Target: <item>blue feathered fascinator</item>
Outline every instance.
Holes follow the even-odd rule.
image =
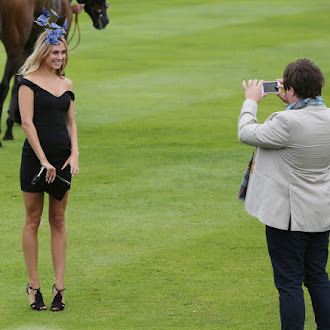
[[[58,45],[60,44],[58,40],[59,38],[63,38],[66,34],[67,26],[67,19],[65,19],[65,21],[62,27],[55,23],[49,23],[50,15],[50,14],[44,7],[43,10],[43,14],[38,17],[34,22],[38,24],[39,26],[50,27],[45,29],[47,32],[47,37],[45,43],[48,44]],[[58,18],[61,18],[65,16],[59,16],[54,10],[50,9],[53,14]]]

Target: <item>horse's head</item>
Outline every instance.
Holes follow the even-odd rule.
[[[109,3],[104,0],[77,0],[78,3],[82,3],[85,4],[84,10],[85,8],[85,10],[93,20],[93,26],[97,29],[104,29],[109,22],[109,18],[107,12],[107,8],[109,7]]]

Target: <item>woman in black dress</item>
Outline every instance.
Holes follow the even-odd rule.
[[[44,191],[32,185],[31,181],[42,165],[47,169],[45,179],[48,183],[53,182],[57,174],[71,182],[71,175],[75,176],[79,173],[78,159],[79,155],[76,123],[75,123],[73,102],[74,98],[72,82],[63,75],[68,61],[67,44],[64,38],[58,38],[58,44],[47,43],[49,32],[45,31],[37,40],[33,53],[26,61],[20,71],[23,77],[20,81],[19,94],[19,104],[22,121],[22,125],[27,137],[23,147],[20,177],[26,214],[22,237],[25,260],[29,276],[29,282],[27,288],[32,309],[43,310],[47,308],[43,302],[37,268],[38,262],[38,231],[44,204]],[[68,190],[61,202],[49,194],[49,220],[51,231],[51,248],[56,280],[53,289],[52,311],[64,310],[64,280],[66,253],[65,211],[69,192]]]

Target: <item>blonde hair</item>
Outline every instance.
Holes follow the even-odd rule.
[[[42,62],[47,56],[50,52],[52,48],[53,44],[46,44],[46,40],[48,32],[44,31],[38,38],[34,46],[32,54],[28,57],[23,65],[20,69],[18,73],[23,76],[27,75],[37,70],[40,66]],[[63,38],[59,38],[58,40],[63,42],[65,46],[66,50],[66,56],[60,68],[56,70],[56,74],[60,77],[64,77],[64,72],[68,62],[68,48],[66,40]]]

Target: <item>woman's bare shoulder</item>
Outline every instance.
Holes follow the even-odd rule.
[[[22,77],[24,79],[31,81],[31,82],[36,83],[38,80],[35,74],[33,73],[29,73],[29,74]]]
[[[66,90],[73,91],[73,84],[71,80],[69,78],[65,77],[64,78],[64,82],[66,89]]]

